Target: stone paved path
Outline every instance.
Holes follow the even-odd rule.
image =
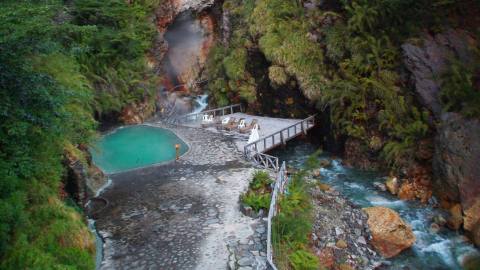
[[[183,127],[177,127],[171,129],[190,145],[190,150],[182,157],[180,161],[112,175],[112,184],[100,195],[110,202],[106,208],[97,213],[96,226],[104,241],[104,258],[100,269],[227,269],[229,263],[233,269],[265,269],[265,242],[262,238],[265,230],[263,222],[241,215],[238,206],[239,194],[246,189],[254,169],[252,165],[244,160],[232,139],[206,130]]]

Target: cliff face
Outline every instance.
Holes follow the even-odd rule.
[[[474,38],[470,36],[468,32],[458,29],[448,29],[447,31],[434,35],[428,34],[424,34],[420,41],[420,45],[409,43],[402,45],[405,65],[411,73],[418,99],[422,104],[432,112],[434,117],[439,121],[443,116],[442,105],[440,99],[441,83],[441,77],[447,70],[452,59],[457,59],[462,62],[467,62],[472,61],[472,54],[470,50],[476,46],[476,42]]]
[[[435,153],[433,161],[434,171],[434,189],[444,208],[451,208],[454,203],[460,203],[463,215],[463,228],[471,233],[478,234],[480,229],[480,167],[477,165],[480,164],[480,120],[476,119],[466,119],[455,113],[448,113],[442,115],[442,121],[438,128],[435,143]],[[475,244],[480,245],[479,238]]]
[[[436,128],[436,133],[434,145],[433,168],[433,190],[443,207],[449,209],[460,203],[463,216],[463,228],[472,233],[477,233],[480,221],[480,169],[478,165],[480,161],[480,121],[474,118],[470,119],[465,117],[458,113],[448,113],[443,110],[440,96],[442,88],[441,79],[452,59],[457,59],[462,62],[467,63],[473,60],[471,49],[477,46],[477,41],[465,31],[450,29],[444,32],[435,35],[425,34],[420,45],[408,44],[403,45],[405,63],[411,74],[412,79],[415,83],[415,90],[421,103],[431,111],[438,124]]]
[[[169,0],[164,2],[155,10],[155,21],[158,32],[152,49],[149,54],[149,64],[155,71],[158,81],[157,89],[165,91],[165,93],[158,92],[154,103],[150,100],[128,105],[123,109],[120,119],[123,123],[130,124],[141,123],[158,111],[167,116],[173,113],[182,113],[190,111],[191,100],[187,101],[182,98],[182,95],[201,94],[204,81],[203,73],[208,54],[216,38],[215,32],[216,22],[215,17],[212,13],[212,6],[216,4],[214,0],[201,1],[183,0]]]

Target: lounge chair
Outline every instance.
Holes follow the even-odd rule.
[[[214,119],[214,116],[212,115],[205,115],[207,114],[203,115],[203,117],[201,125],[204,128],[209,127],[215,125],[216,123]]]
[[[239,129],[239,132],[242,133],[248,133],[253,129],[256,124],[258,129],[259,129],[258,122],[258,120],[257,119],[253,119],[250,124],[244,127]]]
[[[240,123],[240,122],[244,121],[245,123],[245,118],[241,118],[239,119],[237,120],[239,121],[233,122],[225,126],[225,129],[229,131],[233,131],[233,130],[237,129],[237,128]]]
[[[240,118],[238,122],[234,122],[226,126],[225,127],[226,130],[231,131],[235,130],[235,129],[239,128],[240,125],[245,125],[245,120],[244,118]]]
[[[222,120],[221,122],[218,126],[217,124],[217,129],[223,129],[228,126],[232,124],[232,123],[236,123],[236,118],[234,117],[227,117],[223,119]]]
[[[245,119],[241,119],[241,120],[237,127],[239,129],[247,127],[246,126],[246,120]]]

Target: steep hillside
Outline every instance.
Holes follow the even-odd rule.
[[[0,9],[0,148],[0,269],[94,269],[95,245],[93,237],[87,228],[85,217],[79,208],[65,192],[63,186],[69,184],[64,166],[66,152],[70,165],[76,161],[88,168],[89,158],[79,148],[84,150],[96,133],[96,120],[102,120],[111,115],[118,115],[127,104],[151,100],[153,85],[152,72],[148,67],[145,55],[151,47],[156,32],[152,17],[152,8],[159,5],[159,1],[102,1],[82,0],[74,1],[2,1]]]
[[[226,0],[223,5],[223,41],[212,51],[208,67],[210,91],[219,105],[241,101],[247,103],[251,111],[272,115],[295,116],[317,113],[325,120],[323,129],[343,145],[344,163],[366,169],[385,169],[401,180],[399,196],[403,199],[418,199],[424,202],[431,201],[432,191],[443,207],[450,209],[460,203],[466,229],[474,234],[479,232],[478,199],[472,193],[479,193],[480,183],[476,177],[480,172],[473,165],[480,160],[477,143],[480,138],[477,132],[480,106],[478,42],[478,1],[368,1],[364,0],[346,1],[304,1],[282,0],[250,1]]]

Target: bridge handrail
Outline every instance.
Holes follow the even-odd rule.
[[[308,129],[309,128],[308,125],[309,121],[314,121],[316,115],[312,115],[291,125],[278,131],[268,135],[250,143],[246,144],[244,147],[244,153],[247,154],[247,149],[251,148],[254,145],[258,144],[259,142],[267,140],[269,138],[274,137],[279,134],[282,136],[283,132],[290,129],[291,128],[299,125],[301,123],[303,128],[303,123],[307,123],[307,126],[304,128]]]
[[[245,153],[246,157],[252,160],[253,159],[256,164],[263,165],[263,167],[272,169],[276,172],[278,172],[279,168],[279,161],[278,157],[273,156],[259,152],[255,150],[247,150],[253,152],[254,152],[251,156],[250,153]]]
[[[273,261],[272,235],[272,221],[273,217],[277,215],[277,199],[279,195],[284,193],[287,183],[288,179],[287,175],[286,164],[284,160],[277,174],[277,177],[272,194],[271,201],[268,214],[267,223],[267,260],[272,269],[278,270]]]

